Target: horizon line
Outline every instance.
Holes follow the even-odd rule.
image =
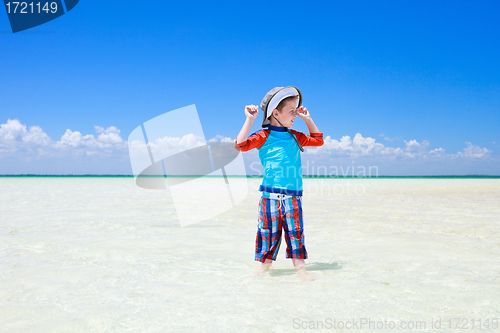
[[[303,175],[302,178],[376,178],[449,178],[500,178],[500,175],[489,175],[471,174],[469,175],[391,175],[369,176],[338,175],[334,176],[324,175]],[[0,174],[0,178],[17,177],[48,177],[46,178],[55,177],[103,177],[130,178],[137,177],[133,175],[119,174],[115,175],[111,174]],[[262,175],[204,175],[205,176],[197,175],[166,175],[168,176],[160,175],[157,176],[153,175],[143,176],[144,177],[158,177],[165,178],[172,177],[187,178],[194,177],[198,178],[200,177],[223,178],[221,177],[240,178],[244,177],[247,178],[262,178]]]

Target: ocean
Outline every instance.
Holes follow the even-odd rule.
[[[248,195],[234,207],[209,220],[180,227],[170,190],[148,190],[137,187],[132,177],[0,177],[0,332],[277,332],[316,331],[354,332],[406,331],[445,332],[498,331],[500,315],[500,179],[467,177],[457,178],[305,178],[303,202],[305,241],[309,256],[305,266],[317,280],[301,282],[290,260],[285,258],[285,242],[270,272],[260,278],[252,273],[260,267],[254,256],[260,177],[247,178]]]

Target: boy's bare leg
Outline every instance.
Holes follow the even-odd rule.
[[[264,274],[264,273],[268,271],[272,264],[272,260],[270,259],[266,259],[265,262],[262,262],[261,267],[258,271],[255,272],[255,274],[260,276]]]
[[[305,264],[304,259],[298,259],[292,258],[293,263],[298,272],[301,279],[301,280],[306,281],[312,281],[316,278],[305,270]]]

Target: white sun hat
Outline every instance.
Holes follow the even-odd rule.
[[[271,90],[266,94],[261,103],[260,107],[263,112],[264,117],[262,127],[266,127],[270,125],[269,117],[271,116],[272,112],[278,105],[283,99],[292,96],[298,96],[297,103],[297,108],[301,106],[302,102],[302,95],[299,89],[293,86],[289,86],[287,87],[276,87]]]

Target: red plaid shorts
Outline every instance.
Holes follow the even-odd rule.
[[[255,260],[263,262],[267,259],[276,260],[281,241],[282,230],[284,229],[287,247],[286,252],[286,258],[307,259],[307,253],[304,242],[303,223],[303,219],[301,197],[295,196],[289,198],[280,200],[272,199],[261,197],[259,204],[258,229],[256,238],[255,255]]]

